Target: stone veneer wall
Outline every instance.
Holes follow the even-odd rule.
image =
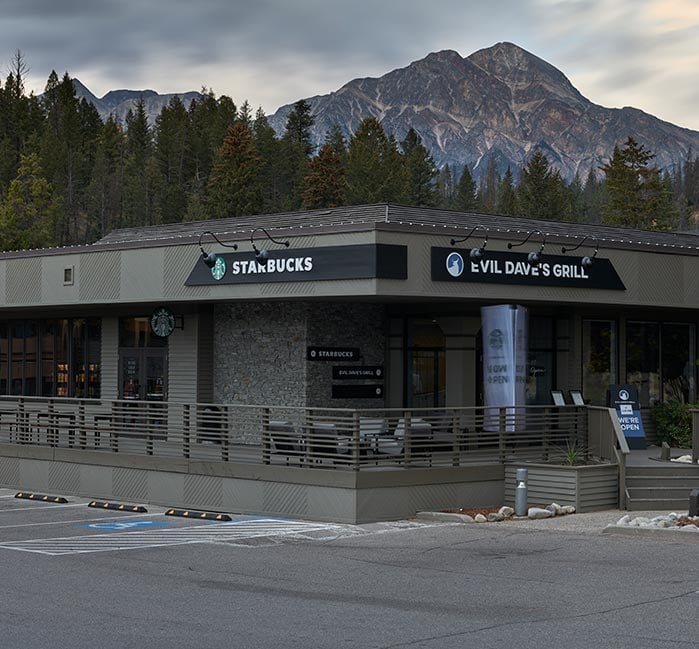
[[[384,408],[384,399],[342,400],[332,399],[332,367],[339,364],[356,365],[382,365],[386,369],[385,351],[386,343],[386,318],[384,305],[342,303],[233,303],[216,305],[214,311],[214,401],[218,403],[239,403],[290,406],[354,408]],[[306,361],[307,346],[344,347],[359,347],[361,360],[353,363]],[[364,381],[344,381],[356,384]]]
[[[305,406],[306,382],[305,378],[306,324],[307,305],[300,303],[281,303],[240,303],[216,305],[214,309],[214,401],[218,403],[236,403],[300,407]]]
[[[352,303],[309,303],[308,312],[307,343],[310,346],[333,347],[357,347],[360,351],[360,360],[356,362],[340,362],[312,361],[307,363],[306,383],[307,387],[307,406],[312,407],[355,408],[385,408],[385,399],[332,399],[332,367],[336,365],[382,365],[387,372],[386,353],[387,330],[386,311],[384,305]],[[345,384],[380,383],[374,380],[364,381],[340,381]],[[381,383],[386,388],[385,378]]]

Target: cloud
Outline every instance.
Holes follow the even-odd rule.
[[[632,105],[682,125],[699,127],[688,89],[697,86],[698,63],[695,43],[699,42],[699,4],[692,0],[493,0],[485,4],[460,0],[405,1],[352,0],[258,0],[244,3],[227,0],[60,0],[10,0],[4,3],[0,30],[1,56],[9,63],[16,48],[22,50],[30,68],[29,85],[40,92],[52,68],[79,77],[97,96],[115,88],[152,89],[162,92],[182,92],[206,86],[239,102],[247,98],[254,107],[261,104],[268,113],[299,98],[332,92],[355,77],[379,76],[438,50],[453,49],[465,56],[500,41],[512,41],[560,69],[590,100],[605,105]]]

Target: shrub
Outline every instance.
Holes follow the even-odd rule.
[[[656,435],[659,443],[666,442],[671,446],[687,448],[691,446],[692,434],[692,410],[696,405],[677,402],[666,402],[655,405],[651,412],[651,415],[656,427]]]

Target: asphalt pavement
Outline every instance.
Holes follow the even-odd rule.
[[[660,538],[610,536],[601,532],[625,513],[614,510],[534,521],[516,520],[500,523],[462,524],[414,519],[358,526],[235,515],[229,523],[169,517],[164,509],[150,507],[142,514],[88,508],[86,500],[71,498],[64,505],[17,500],[9,490],[0,490],[0,576],[3,591],[1,649],[74,649],[273,648],[449,649],[507,647],[546,649],[599,647],[659,649],[697,645],[699,593],[695,543],[686,543],[689,533]]]

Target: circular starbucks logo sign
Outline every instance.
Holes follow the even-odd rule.
[[[462,256],[456,252],[452,252],[447,256],[446,261],[446,268],[448,273],[453,277],[459,277],[463,273],[464,267],[464,262]]]
[[[504,336],[503,332],[499,329],[495,329],[490,332],[488,339],[488,343],[490,348],[494,350],[500,350],[503,348],[504,340],[503,342]]]
[[[156,336],[163,337],[168,337],[173,332],[175,325],[175,319],[173,314],[167,307],[159,307],[152,313],[150,321],[151,329]]]
[[[216,261],[214,265],[211,269],[211,274],[215,280],[221,280],[225,276],[226,272],[226,262],[221,256],[217,256]]]
[[[629,392],[627,390],[623,389],[619,391],[619,398],[624,401],[629,400],[630,396]]]

